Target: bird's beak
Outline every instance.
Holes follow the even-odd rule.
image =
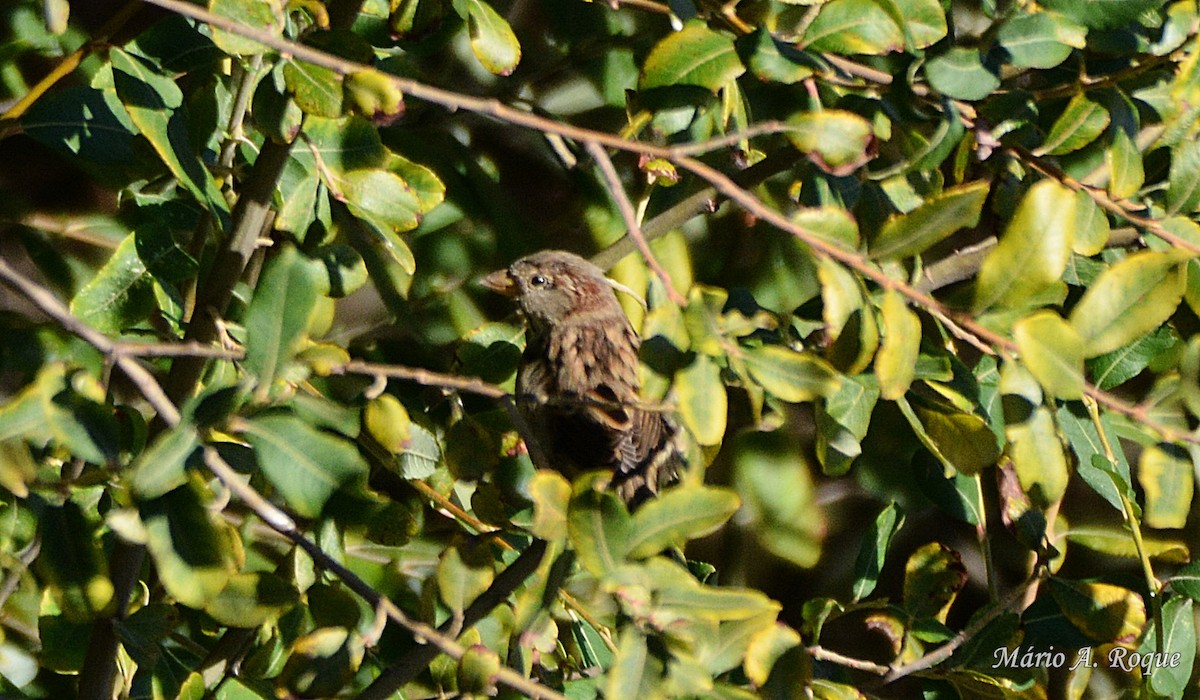
[[[501,269],[489,274],[481,279],[480,282],[483,286],[493,291],[508,297],[514,297],[517,293],[517,287],[514,282],[507,269]]]

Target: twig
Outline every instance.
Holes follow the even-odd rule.
[[[661,281],[670,300],[678,306],[685,306],[688,302],[674,286],[669,275],[657,260],[643,234],[633,206],[624,190],[619,177],[610,159],[602,146],[594,141],[586,141],[586,148],[599,167],[607,187],[616,202],[626,227],[627,234],[632,237],[648,266]]]
[[[888,667],[869,661],[850,657],[824,648],[818,645],[807,647],[808,652],[814,659],[831,662],[845,667],[882,676],[890,672]]]
[[[1023,585],[1009,592],[1001,602],[988,610],[950,640],[930,653],[901,666],[891,668],[880,682],[885,685],[911,674],[931,668],[951,657],[955,651],[985,628],[990,623],[1004,613],[1012,611],[1022,607],[1029,591],[1035,591],[1047,573],[1043,569]]]

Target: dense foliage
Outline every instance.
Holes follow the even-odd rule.
[[[0,562],[0,696],[40,698],[508,697],[1197,698],[1195,601],[1200,600],[1193,493],[1200,437],[1200,20],[1196,0],[671,0],[495,0],[133,0],[127,3],[14,0],[1,7],[0,239]],[[589,252],[639,298],[620,296],[642,337],[644,403],[673,413],[689,434],[689,467],[680,484],[630,514],[596,474],[566,475],[532,462],[515,418],[514,374],[525,339],[510,304],[473,284],[483,274],[542,247]]]

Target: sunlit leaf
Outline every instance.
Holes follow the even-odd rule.
[[[687,541],[711,533],[727,521],[740,506],[740,501],[735,494],[727,490],[712,487],[696,486],[683,486],[678,488],[670,489],[640,507],[633,516],[627,544],[629,558],[638,559],[655,554],[672,545],[680,545]]]
[[[454,0],[454,6],[457,12],[467,20],[472,51],[479,62],[491,73],[504,76],[510,75],[516,68],[521,58],[521,46],[507,21],[490,5],[482,0]]]
[[[745,71],[734,47],[733,37],[727,33],[710,29],[702,21],[689,22],[680,32],[670,33],[652,49],[645,61],[639,81],[639,89],[644,90],[666,86],[689,85],[703,88],[715,93]]]
[[[1113,351],[1155,329],[1174,313],[1184,292],[1185,276],[1180,254],[1145,251],[1131,255],[1105,271],[1085,293],[1070,313],[1070,322],[1084,341],[1086,358]]]
[[[937,195],[928,199],[913,211],[890,218],[876,237],[871,241],[870,254],[872,258],[909,257],[920,253],[962,228],[971,228],[977,224],[990,187],[988,181],[980,181],[948,189]]]
[[[1017,306],[1061,277],[1071,252],[1076,210],[1075,195],[1071,190],[1051,180],[1043,180],[1028,190],[1008,224],[999,243],[984,262],[978,277],[974,309],[980,311],[999,304],[1011,307]]]
[[[1083,387],[1083,341],[1071,326],[1053,311],[1045,310],[1034,313],[1013,325],[1013,333],[1025,365],[1050,395],[1063,399],[1078,399],[1082,397]]]
[[[884,329],[883,343],[875,358],[875,372],[879,382],[881,396],[888,401],[905,395],[915,375],[921,339],[921,321],[914,312],[908,309],[905,302],[898,292],[890,289],[884,296],[881,310]]]
[[[1051,128],[1042,146],[1037,150],[1037,154],[1061,155],[1075,151],[1094,141],[1107,127],[1111,119],[1109,113],[1103,106],[1089,98],[1086,93],[1080,92],[1073,97]]]
[[[714,360],[706,355],[697,354],[692,363],[675,373],[675,384],[682,420],[700,445],[714,445],[720,443],[725,434],[727,406],[726,390],[720,376],[720,369]]]
[[[1137,470],[1138,481],[1145,493],[1144,512],[1144,522],[1147,526],[1157,528],[1181,528],[1186,523],[1191,507],[1195,483],[1193,461],[1187,448],[1172,444],[1160,443],[1147,447],[1142,451]]]
[[[1146,621],[1146,608],[1141,596],[1126,588],[1107,583],[1076,581],[1055,577],[1050,579],[1048,589],[1068,620],[1094,641],[1130,645],[1138,638]]]

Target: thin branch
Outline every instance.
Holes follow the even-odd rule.
[[[586,149],[598,165],[610,194],[616,202],[626,227],[627,233],[634,241],[647,265],[661,281],[670,300],[679,307],[685,306],[688,302],[674,286],[669,275],[655,257],[642,233],[640,225],[633,206],[624,190],[618,174],[603,147],[594,141],[586,141]]]
[[[831,662],[841,666],[882,676],[890,672],[888,667],[869,661],[850,657],[824,648],[818,645],[806,647],[810,655],[817,660]]]
[[[911,674],[931,668],[950,658],[961,646],[976,636],[990,623],[1005,613],[1021,609],[1029,591],[1035,591],[1045,576],[1045,569],[1021,586],[1009,592],[1003,601],[989,609],[947,642],[930,653],[903,665],[891,668],[880,682],[885,685]]]

